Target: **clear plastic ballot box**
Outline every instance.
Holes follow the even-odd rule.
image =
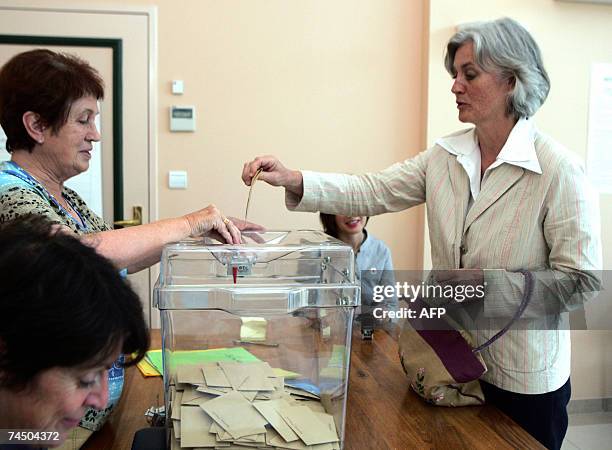
[[[227,245],[210,239],[188,240],[166,246],[162,254],[159,277],[154,292],[154,303],[160,311],[167,425],[171,448],[210,448],[233,447],[341,449],[343,445],[353,317],[360,300],[360,287],[356,281],[353,249],[319,231],[269,231],[261,233],[243,233],[243,245]]]

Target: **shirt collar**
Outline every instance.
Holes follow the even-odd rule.
[[[522,117],[513,128],[506,142],[497,157],[496,161],[504,162],[515,165],[539,174],[543,174],[538,160],[535,148],[535,127],[532,121]]]
[[[535,134],[536,130],[532,121],[522,117],[515,125],[491,168],[496,167],[504,163],[515,165],[539,174],[543,173],[538,160],[535,148]],[[470,128],[450,135],[437,140],[435,144],[439,145],[450,153],[457,156],[462,155],[470,155],[475,151],[479,149],[477,136],[475,132],[475,128]]]
[[[438,139],[435,144],[439,145],[452,154],[456,156],[463,155],[468,155],[479,149],[477,137],[475,132],[475,128],[468,129],[465,129],[442,138]]]

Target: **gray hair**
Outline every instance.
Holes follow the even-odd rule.
[[[533,116],[546,99],[550,89],[550,80],[544,67],[540,50],[536,42],[527,30],[512,18],[503,18],[493,21],[472,23],[461,26],[458,32],[453,35],[446,46],[445,63],[446,70],[455,77],[455,71],[453,67],[456,52],[466,42],[473,42],[476,63],[485,71],[499,74],[505,79],[514,81],[514,88],[507,100],[506,113],[513,116],[517,119]]]

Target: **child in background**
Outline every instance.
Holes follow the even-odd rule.
[[[367,232],[365,227],[370,217],[352,217],[320,213],[320,219],[325,233],[342,241],[353,248],[356,260],[355,272],[361,283],[361,314],[357,317],[361,322],[363,339],[371,339],[371,334],[375,325],[385,322],[374,318],[372,312],[375,307],[382,307],[386,310],[394,308],[397,303],[396,298],[391,298],[379,303],[373,301],[373,290],[375,285],[395,285],[391,252],[385,243]]]

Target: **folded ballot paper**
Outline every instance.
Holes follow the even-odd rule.
[[[327,413],[321,402],[318,390],[307,382],[285,382],[284,377],[278,376],[267,362],[251,362],[220,361],[193,365],[182,364],[177,367],[174,383],[170,388],[170,417],[172,421],[172,449],[189,448],[212,448],[229,449],[242,448],[308,450],[335,450],[340,448],[338,434],[333,416]]]

